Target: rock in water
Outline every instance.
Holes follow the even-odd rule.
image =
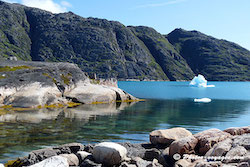
[[[96,145],[93,150],[93,156],[96,162],[99,163],[106,164],[104,165],[111,166],[116,165],[122,162],[126,157],[127,153],[127,149],[124,147],[116,143],[110,142],[104,142]]]
[[[49,158],[42,161],[36,164],[29,166],[32,167],[69,167],[69,165],[66,158],[59,156],[56,156]]]
[[[160,130],[156,130],[151,132],[150,135],[150,142],[153,144],[158,144],[169,145],[174,141],[182,138],[187,137],[192,135],[192,133],[184,128],[171,128],[173,129]]]

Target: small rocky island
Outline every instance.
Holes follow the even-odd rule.
[[[82,104],[107,103],[118,101],[132,101],[138,99],[118,88],[116,82],[111,80],[106,81],[102,80],[90,79],[87,74],[82,71],[77,65],[70,63],[59,63],[37,62],[22,61],[0,60],[0,104],[2,109],[13,107],[14,108],[46,108],[53,107],[51,108],[67,106],[71,107]]]
[[[168,167],[172,166],[179,167],[220,167],[224,166],[231,167],[248,167],[250,163],[250,126],[246,127],[236,128],[229,128],[223,131],[216,129],[210,129],[194,134],[183,128],[176,128],[161,130],[156,130],[150,133],[150,143],[137,144],[105,142],[91,145],[83,145],[79,143],[73,143],[37,150],[30,152],[28,156],[19,158],[13,161],[9,161],[5,166],[12,167],[30,166],[33,167],[67,167],[71,166],[90,167],[112,166],[127,167]]]

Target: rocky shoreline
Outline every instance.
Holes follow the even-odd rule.
[[[37,150],[30,152],[28,156],[19,158],[14,161],[10,161],[4,165],[10,167],[19,167],[23,166],[40,167],[52,167],[56,166],[61,167],[75,166],[84,167],[98,167],[105,166],[128,167],[169,167],[173,166],[178,167],[221,167],[225,166],[230,167],[248,167],[250,164],[250,126],[245,127],[235,128],[229,128],[223,131],[216,129],[210,129],[194,134],[183,128],[176,128],[161,130],[155,130],[149,134],[150,143],[135,144],[127,143],[122,143],[104,142],[95,144],[85,145],[78,143],[73,143]]]
[[[20,61],[0,60],[0,103],[1,109],[10,108],[47,108],[51,107],[53,108],[66,106],[70,107],[82,104],[109,103],[119,101],[136,101],[138,99],[122,90],[117,87],[117,82],[112,80],[109,81],[90,79],[87,74],[82,71],[76,64],[68,63],[59,63],[37,62]]]

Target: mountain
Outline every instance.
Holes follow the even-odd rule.
[[[209,80],[224,81],[222,80],[239,81],[250,80],[250,53],[249,51],[234,43],[223,40],[219,40],[210,36],[208,36],[197,31],[186,31],[182,29],[176,29],[166,36],[170,43],[171,43],[187,62],[190,67],[195,74],[203,74]]]
[[[99,78],[107,78],[114,77],[121,80],[125,79],[175,80],[190,80],[196,74],[200,73],[210,80],[250,80],[249,71],[249,64],[250,52],[243,48],[235,44],[225,41],[216,39],[197,32],[191,32],[179,29],[175,30],[167,35],[163,35],[151,28],[142,26],[135,27],[131,25],[127,27],[118,22],[94,18],[83,18],[71,12],[58,14],[55,14],[35,8],[31,8],[18,4],[11,4],[0,1],[0,58],[10,58],[14,56],[21,60],[25,60],[53,62],[68,62],[77,64],[82,70],[92,75],[96,73]]]

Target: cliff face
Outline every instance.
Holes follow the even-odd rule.
[[[209,80],[216,80],[220,81],[225,80],[232,80],[236,81],[243,80],[250,80],[250,52],[236,44],[225,40],[219,40],[210,36],[208,36],[197,31],[186,31],[182,29],[176,29],[166,36],[170,43],[175,46],[178,51],[187,62],[190,67],[194,72],[196,74],[200,73],[204,75]]]
[[[21,60],[25,60],[56,62],[68,62],[77,64],[82,70],[91,74],[96,73],[98,77],[106,78],[114,77],[120,79],[131,79],[172,80],[189,80],[196,74],[201,73],[211,80],[250,80],[248,73],[250,52],[234,44],[223,41],[213,43],[221,43],[217,45],[207,44],[203,45],[203,43],[211,43],[211,41],[219,41],[203,35],[201,40],[200,33],[184,32],[194,34],[190,40],[183,40],[182,36],[175,31],[170,34],[166,38],[151,28],[139,26],[140,27],[127,27],[118,22],[92,18],[83,18],[72,13],[53,14],[49,12],[34,8],[29,8],[21,5],[4,3],[0,1],[0,58],[8,58],[14,56]],[[230,50],[231,66],[224,60],[229,59],[226,50]],[[217,73],[211,69],[211,65],[222,71]],[[224,49],[223,42],[227,44]],[[195,55],[200,55],[202,60]],[[235,70],[227,71],[228,68]],[[212,57],[213,61],[207,61],[211,59]]]

